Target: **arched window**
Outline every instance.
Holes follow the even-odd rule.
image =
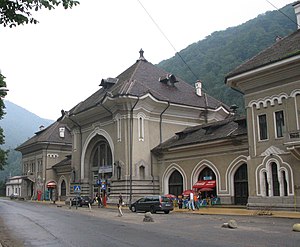
[[[94,150],[94,153],[92,161],[92,166],[95,167],[100,167],[111,166],[112,164],[112,155],[110,147],[108,143],[109,142],[102,140],[104,141],[100,141],[96,146]]]
[[[169,178],[169,193],[174,195],[177,196],[182,194],[183,190],[183,179],[181,174],[176,170],[171,174],[171,176]]]
[[[144,119],[145,117],[143,113],[139,113],[138,116],[138,135],[139,141],[144,141]]]
[[[269,185],[267,177],[267,173],[265,172],[263,172],[264,184],[265,196],[269,196]]]
[[[120,180],[121,178],[121,168],[118,164],[117,169],[117,179]]]
[[[273,196],[280,196],[280,189],[278,175],[277,164],[273,162],[274,163],[271,163],[272,180],[272,186],[273,192]]]
[[[66,196],[66,184],[64,180],[61,182],[61,196]]]
[[[198,180],[215,180],[216,178],[216,177],[214,173],[209,167],[205,167],[201,172],[199,175]]]
[[[288,194],[288,189],[286,176],[286,172],[284,171],[281,172],[282,176],[283,190],[283,196],[287,196]]]
[[[144,166],[140,166],[139,169],[140,180],[141,179],[145,179],[145,167]]]
[[[114,119],[116,119],[117,131],[117,141],[120,142],[121,142],[121,118],[120,114],[117,114],[116,118]]]

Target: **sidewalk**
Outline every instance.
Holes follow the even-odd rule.
[[[231,206],[227,206],[223,205],[225,206],[221,206],[215,207],[213,206],[203,207],[198,210],[197,209],[194,211],[186,209],[180,209],[177,207],[175,207],[173,212],[176,213],[201,214],[202,215],[226,215],[249,216],[263,216],[283,218],[296,218],[300,219],[300,212],[296,211],[287,211],[265,210],[251,210],[244,208],[239,208]],[[57,205],[59,207],[66,206],[64,207],[69,207],[69,205],[66,205],[65,202],[56,201],[56,203],[51,202],[47,201],[34,201],[32,202],[44,203],[53,205]],[[118,209],[116,205],[111,205],[111,204],[106,206],[106,208],[114,209]],[[129,210],[128,206],[123,206],[122,210]],[[93,205],[91,210],[96,210],[97,206]]]
[[[174,212],[179,213],[190,213],[194,214],[213,215],[230,215],[249,216],[264,216],[275,217],[292,218],[296,218],[300,219],[300,212],[290,211],[286,211],[264,210],[250,210],[245,208],[241,208],[229,207],[224,206],[222,207],[208,207],[200,208],[199,210],[191,211],[193,210],[184,209],[174,208]]]

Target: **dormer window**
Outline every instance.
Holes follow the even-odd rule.
[[[110,77],[106,79],[102,79],[100,85],[98,86],[101,86],[105,89],[107,89],[111,87],[117,83],[119,79],[117,78],[110,78]]]
[[[176,85],[174,84],[178,82],[178,81],[175,76],[176,75],[171,74],[167,74],[166,76],[159,77],[159,81],[163,83],[168,84],[168,83],[173,86]]]
[[[59,136],[62,138],[66,137],[65,136],[65,127],[60,127],[59,130]]]

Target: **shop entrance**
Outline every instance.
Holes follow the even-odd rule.
[[[247,168],[247,164],[244,164],[239,167],[234,176],[234,203],[237,205],[246,205],[248,201],[248,181]]]
[[[207,182],[208,187],[207,185],[201,187],[201,189],[199,189],[199,192],[201,192],[202,198],[206,198],[217,197],[216,186],[216,177],[212,169],[208,167],[205,167],[200,173],[198,178],[198,182],[200,181]]]

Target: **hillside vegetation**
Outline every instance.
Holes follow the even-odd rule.
[[[194,84],[198,80],[202,81],[205,92],[223,102],[229,106],[235,104],[239,106],[239,110],[243,112],[244,106],[243,96],[238,92],[234,91],[226,86],[224,82],[225,76],[232,70],[264,49],[270,46],[275,42],[277,36],[283,37],[288,35],[297,29],[296,23],[296,19],[293,7],[291,5],[287,5],[279,11],[269,11],[245,23],[238,26],[229,28],[223,31],[217,31],[208,36],[203,40],[197,42],[190,45],[186,48],[179,52],[186,64],[182,60],[178,54],[171,58],[161,62],[157,65],[180,77],[190,84]],[[192,72],[187,68],[191,68]]]
[[[34,133],[38,131],[40,125],[48,126],[54,121],[52,120],[44,119],[13,103],[9,101],[4,101],[6,107],[5,111],[6,113],[4,117],[0,122],[0,124],[4,131],[5,139],[5,144],[0,147],[3,149],[9,150],[7,165],[5,166],[3,171],[0,171],[0,191],[1,189],[1,181],[2,183],[2,189],[4,181],[7,177],[17,175],[21,175],[21,153],[14,150],[17,146],[21,144],[28,139],[34,136]]]

